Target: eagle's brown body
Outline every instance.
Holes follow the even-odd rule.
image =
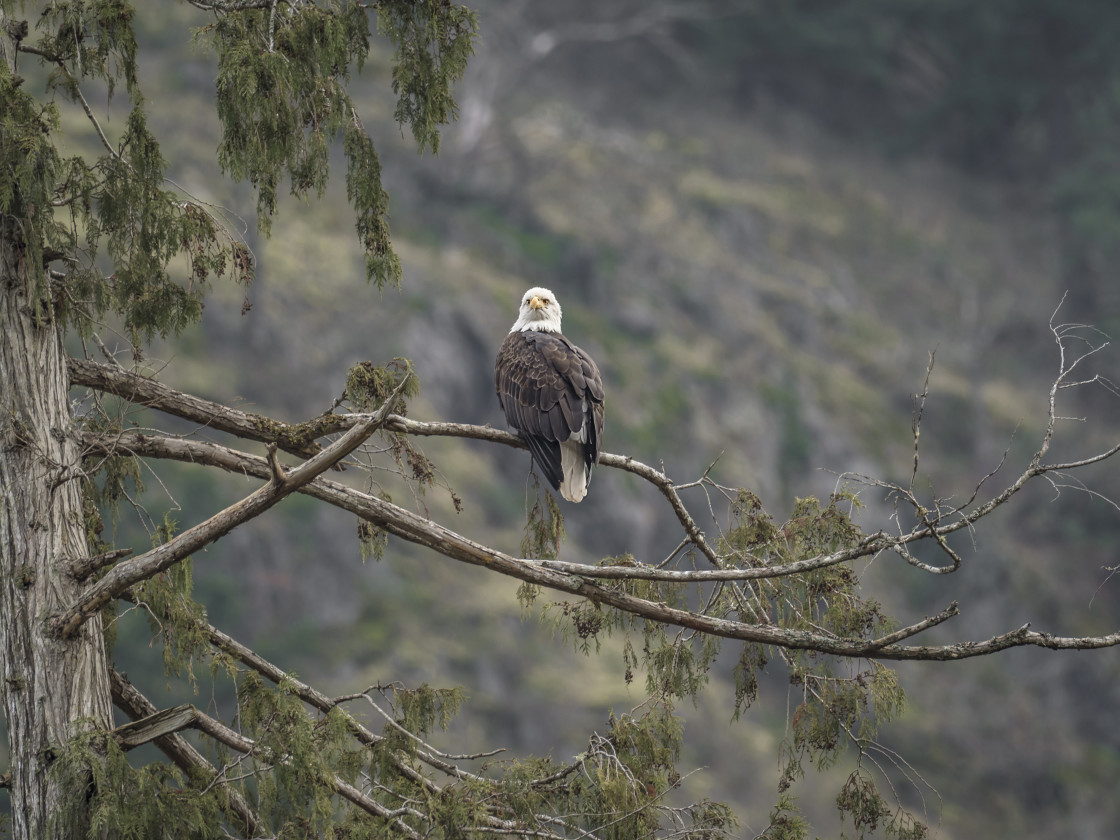
[[[495,368],[495,387],[508,423],[524,440],[547,481],[569,501],[580,501],[584,496],[593,465],[598,462],[604,423],[604,391],[599,371],[594,361],[559,332],[559,307],[547,290],[535,289],[527,293],[522,305],[522,317],[505,339],[498,353]],[[541,301],[535,309],[555,307],[554,318],[532,318],[534,301]]]

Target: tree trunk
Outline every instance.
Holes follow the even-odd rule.
[[[81,588],[64,570],[69,561],[89,555],[82,508],[80,462],[70,416],[64,352],[57,327],[50,319],[36,324],[18,246],[11,240],[17,225],[0,219],[0,652],[4,667],[2,691],[7,718],[12,779],[13,837],[28,838],[86,836],[80,826],[54,826],[51,819],[67,796],[84,796],[84,791],[65,790],[49,771],[57,751],[81,726],[107,728],[111,725],[111,700],[100,618],[89,621],[72,641],[53,637],[45,620],[71,603]]]
[[[8,728],[11,778],[12,837],[21,839],[86,837],[89,817],[81,814],[77,825],[56,819],[64,803],[86,795],[86,790],[75,790],[50,769],[59,751],[80,728],[108,728],[111,724],[111,699],[101,623],[95,616],[71,641],[53,636],[45,620],[73,601],[82,587],[65,571],[67,562],[89,554],[82,507],[80,460],[69,406],[67,377],[60,329],[48,313],[37,319],[29,282],[43,267],[25,262],[21,233],[35,222],[34,213],[19,213],[17,196],[15,215],[0,215],[0,655],[3,665],[2,693]],[[0,27],[0,58],[11,71],[12,44]]]

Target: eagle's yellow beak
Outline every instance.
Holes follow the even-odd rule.
[[[544,308],[546,305],[546,301],[538,296],[534,296],[529,303],[530,308],[534,310],[538,310]]]

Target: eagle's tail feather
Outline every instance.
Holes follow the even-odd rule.
[[[580,502],[586,494],[589,476],[583,444],[571,439],[560,444],[563,477],[559,489],[562,496],[570,502]]]

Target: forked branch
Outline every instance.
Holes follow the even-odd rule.
[[[407,375],[377,412],[363,416],[361,422],[317,455],[285,474],[276,461],[273,447],[273,463],[265,467],[268,483],[244,499],[146,553],[117,565],[53,620],[54,630],[65,639],[71,637],[85,621],[107,603],[138,582],[150,578],[228,533],[236,526],[259,515],[287,496],[303,487],[359,447],[384,421],[394,406],[408,380]]]

